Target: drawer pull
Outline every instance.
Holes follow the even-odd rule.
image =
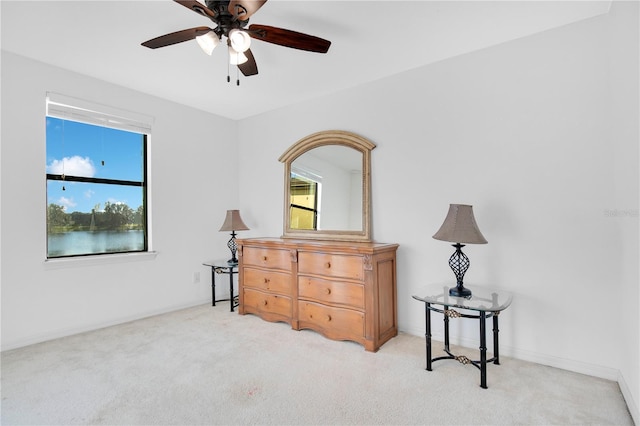
[[[264,306],[267,306],[268,303],[267,300],[264,300],[263,303]]]
[[[329,262],[327,262],[325,266],[327,267],[325,268],[331,268],[331,263]]]
[[[329,323],[332,319],[331,315],[327,315],[327,320]]]
[[[270,280],[269,278],[264,278],[264,283],[267,284],[271,281]]]
[[[267,256],[263,256],[262,260],[263,258],[263,261],[267,262],[266,261],[268,260]]]
[[[330,295],[331,293],[331,288],[327,288],[326,291],[327,295]]]

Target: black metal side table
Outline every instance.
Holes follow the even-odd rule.
[[[237,296],[234,296],[233,275],[238,273],[237,264],[235,265],[228,264],[226,260],[220,260],[218,261],[204,262],[203,265],[211,267],[211,272],[212,280],[211,278],[212,296],[212,306],[216,306],[216,302],[230,301],[230,312],[234,312],[234,308],[238,306],[238,301]],[[216,282],[215,281],[216,274],[225,274],[229,275],[229,299],[220,299],[216,300],[215,291]]]
[[[465,365],[472,364],[480,370],[481,377],[480,386],[485,389],[487,388],[487,373],[486,369],[487,363],[499,364],[498,315],[511,304],[512,294],[502,291],[496,291],[478,287],[472,288],[472,294],[469,298],[449,296],[449,287],[440,285],[426,287],[417,295],[413,295],[414,299],[425,303],[426,370],[432,371],[432,362],[445,359],[454,359]],[[463,355],[455,355],[450,351],[449,340],[449,318],[466,318],[479,319],[480,345],[480,360],[474,361]],[[447,355],[432,359],[431,336],[431,311],[442,313],[444,317],[444,350]],[[493,357],[487,360],[486,333],[486,318],[493,318]],[[477,314],[461,313],[451,308],[477,312]],[[443,306],[438,308],[432,305]]]

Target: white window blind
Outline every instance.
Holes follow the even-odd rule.
[[[321,183],[322,183],[322,176],[321,176],[314,171],[313,171],[308,168],[301,168],[293,166],[292,165],[291,170],[292,174],[295,175],[303,177],[314,182]]]
[[[46,115],[53,117],[75,121],[106,127],[114,128],[142,134],[150,134],[153,122],[153,117],[138,113],[95,103],[88,101],[52,92],[47,92],[46,101]]]

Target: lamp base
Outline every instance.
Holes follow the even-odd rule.
[[[228,265],[234,266],[238,264],[238,260],[236,256],[237,248],[235,231],[232,231],[231,236],[227,244],[227,246],[230,250],[232,255],[231,259],[227,260]]]
[[[463,283],[459,283],[456,287],[451,287],[449,290],[449,296],[460,297],[468,298],[472,296],[472,291],[464,287]]]
[[[470,264],[468,257],[461,250],[464,245],[459,243],[453,245],[456,249],[449,259],[449,265],[456,277],[457,286],[449,289],[449,295],[451,296],[469,298],[472,294],[471,290],[464,287],[463,282],[463,278]]]

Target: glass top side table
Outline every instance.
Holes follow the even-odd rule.
[[[506,291],[477,287],[471,288],[472,294],[469,298],[449,296],[449,286],[443,285],[429,285],[421,289],[412,298],[425,303],[426,370],[432,371],[432,362],[445,359],[454,359],[465,365],[472,364],[480,370],[481,376],[481,387],[487,389],[486,366],[490,361],[499,366],[498,317],[501,311],[509,307],[512,301],[512,295]],[[450,351],[449,338],[449,318],[466,318],[479,319],[480,347],[480,360],[474,361],[462,355],[455,355]],[[431,356],[431,311],[442,313],[444,317],[444,350],[447,355],[435,358]],[[493,355],[492,359],[487,359],[486,336],[486,318],[493,318]],[[456,311],[454,308],[478,313],[468,313]]]
[[[234,298],[233,275],[238,273],[237,264],[230,264],[225,260],[216,260],[212,261],[204,262],[203,265],[211,267],[211,274],[212,278],[211,282],[212,290],[212,306],[216,306],[216,302],[229,301],[230,303],[230,311],[234,313],[234,308],[238,306],[237,296]],[[229,274],[229,299],[220,299],[216,300],[215,289],[216,284],[215,280],[216,274]]]

